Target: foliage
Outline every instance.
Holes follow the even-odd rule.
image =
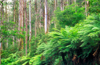
[[[49,33],[50,39],[51,40],[46,43],[47,44],[43,43],[42,44],[38,46],[37,51],[38,54],[41,54],[42,53],[44,57],[43,60],[45,61],[42,63],[47,64],[51,64],[56,63],[54,62],[58,60],[57,59],[60,55],[61,57],[63,52],[64,53],[67,59],[68,57],[69,59],[69,55],[68,55],[69,53],[71,57],[74,57],[72,56],[74,55],[78,55],[77,56],[83,59],[88,57],[89,55],[95,51],[95,47],[96,48],[100,45],[99,41],[100,37],[99,39],[100,29],[100,24],[99,20],[100,22],[99,16],[100,18],[100,14],[98,15],[92,15],[88,17],[87,18],[87,19],[79,23],[78,23],[73,27],[68,27],[68,25],[65,29],[61,29],[58,33],[58,31],[52,32]],[[70,63],[72,61],[71,59]],[[72,55],[70,54],[73,54],[73,55]]]
[[[100,0],[89,0],[90,2],[89,12],[92,13],[100,13],[100,7],[99,9],[100,4]]]
[[[81,8],[78,6],[73,5],[69,5],[68,7],[67,5],[64,11],[60,11],[60,10],[55,11],[56,16],[59,21],[59,24],[63,27],[65,27],[65,25],[72,26],[73,26],[81,20],[83,20],[85,17],[84,13],[83,15],[84,11],[84,8],[81,7]]]
[[[29,41],[27,41],[31,43],[31,48],[28,47],[29,43],[27,44],[28,48],[28,55],[25,56],[24,50],[19,51],[18,45],[16,41],[17,39],[22,38],[25,42],[25,31],[18,31],[18,26],[15,25],[18,24],[17,19],[18,19],[18,1],[14,1],[17,5],[15,5],[14,4],[13,9],[15,12],[15,22],[11,21],[7,22],[3,21],[3,22],[0,26],[0,42],[2,42],[4,46],[3,45],[3,50],[1,56],[2,56],[1,63],[3,65],[67,65],[81,65],[92,65],[92,63],[96,65],[100,65],[100,26],[100,13],[99,15],[100,10],[99,5],[100,5],[100,1],[98,0],[87,0],[85,1],[89,1],[89,7],[87,8],[87,12],[90,13],[90,16],[88,13],[88,17],[85,16],[85,8],[83,6],[85,2],[82,0],[77,0],[77,3],[79,4],[75,4],[69,5],[65,7],[65,10],[61,11],[60,9],[56,10],[54,16],[52,12],[53,10],[54,12],[54,1],[50,0],[49,2],[48,0],[48,7],[51,7],[49,11],[48,12],[50,16],[51,21],[51,25],[49,27],[49,32],[48,34],[44,34],[44,29],[42,25],[41,27],[35,26],[38,28],[36,32],[37,34],[35,38],[34,32],[36,31],[32,30],[32,36],[31,42]],[[39,17],[38,20],[37,19],[38,23],[36,24],[40,24],[40,22],[43,26],[43,17],[41,17],[44,13],[44,12],[39,16],[39,13],[37,14],[31,16],[33,17],[31,22],[32,24],[32,28],[33,30],[35,27],[33,24],[35,24],[36,17],[35,17],[36,15]],[[40,3],[41,3],[42,6],[39,7],[44,8],[42,0],[37,2]],[[13,41],[13,35],[15,38],[15,44],[14,46],[12,45]],[[9,48],[4,48],[6,47],[5,42],[6,44],[8,40],[9,46]],[[13,20],[13,15],[9,15],[10,20]],[[5,6],[6,1],[5,3],[0,1],[0,4],[4,4]],[[6,13],[6,11],[2,12],[1,13],[7,14]],[[60,4],[60,0],[56,3],[59,4]],[[21,28],[21,29],[25,30],[25,27]],[[72,3],[72,0],[70,0],[70,4]],[[31,7],[34,8],[31,10],[35,9],[35,7]],[[0,19],[5,18],[7,17],[3,17]],[[35,11],[31,11],[34,13],[35,13]],[[15,10],[14,10],[14,6],[15,6]],[[83,4],[80,3],[84,2],[83,3]],[[59,7],[61,6],[59,5],[58,5]],[[43,11],[42,8],[41,11]],[[55,29],[52,28],[56,27],[55,28]],[[3,5],[2,8],[3,10]],[[41,18],[41,23],[40,21]],[[32,4],[34,4],[33,2]],[[13,13],[14,15],[14,12]],[[48,18],[49,20],[49,17]],[[29,26],[28,27],[29,29]]]
[[[24,65],[28,64],[30,58],[28,54],[28,56],[23,56],[21,57],[19,52],[17,52],[13,54],[10,54],[8,58],[4,59],[1,60],[1,64],[6,65]]]
[[[41,59],[40,59],[42,55],[42,54],[38,55],[35,55],[35,57],[32,57],[29,62],[30,65],[41,65]]]

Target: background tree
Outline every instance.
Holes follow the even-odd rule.
[[[47,24],[48,23],[47,16],[48,12],[47,14],[47,0],[45,0],[45,34],[48,33]]]
[[[26,52],[25,50],[26,54],[27,56],[27,47],[28,35],[27,36],[28,32],[27,34],[28,31],[27,24],[28,26],[27,21],[27,12],[26,8],[27,10],[26,4],[26,0],[24,0],[25,4],[24,6],[25,10],[25,21],[26,29],[25,30],[26,32],[25,37],[26,35],[25,40],[25,48]]]
[[[23,23],[24,25],[23,16],[24,9],[23,11],[24,7],[24,0],[20,0],[19,3],[19,30],[21,30],[20,34],[24,34],[22,33],[23,29]],[[20,38],[19,43],[21,48],[20,49],[20,50],[23,49],[23,40],[24,39]]]

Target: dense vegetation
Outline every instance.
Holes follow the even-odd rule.
[[[50,23],[51,23],[49,30],[50,31],[46,34],[44,33],[44,29],[41,28],[41,31],[36,32],[38,33],[36,37],[32,34],[33,35],[30,44],[31,42],[31,48],[28,49],[28,53],[26,56],[24,50],[18,50],[21,48],[18,48],[17,41],[13,41],[16,43],[15,45],[11,45],[13,44],[12,36],[15,36],[16,40],[20,38],[23,38],[25,41],[25,31],[21,32],[24,34],[18,34],[22,31],[17,30],[17,25],[15,25],[15,23],[10,21],[8,24],[8,22],[4,22],[3,25],[0,26],[0,35],[2,38],[0,42],[5,43],[9,40],[9,45],[10,45],[7,49],[3,43],[3,48],[6,50],[3,50],[1,55],[2,57],[1,61],[1,65],[100,65],[100,7],[99,9],[100,1],[98,0],[91,0],[89,1],[90,5],[87,10],[88,11],[87,13],[88,15],[86,16],[85,8],[83,7],[84,5],[84,1],[81,2],[78,0],[77,1],[78,4],[72,4],[68,6],[67,5],[63,11],[62,11],[58,8],[55,12]],[[31,23],[34,23],[35,19],[31,21],[34,21]],[[79,4],[82,3],[81,5]],[[56,23],[56,28],[55,26]],[[15,29],[12,28],[14,27]],[[29,45],[29,40],[28,43]],[[34,33],[34,30],[33,31]],[[25,44],[24,45],[25,47]]]

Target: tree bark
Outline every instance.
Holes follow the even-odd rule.
[[[54,3],[54,12],[56,10],[57,6],[57,0],[55,0]],[[56,29],[56,22],[54,20],[54,26]],[[54,16],[55,18],[55,15]]]
[[[19,0],[19,30],[21,30],[20,34],[22,34],[23,29],[22,29],[24,21],[23,23],[23,15],[24,9],[23,11],[24,7],[23,9],[24,5],[24,0]],[[23,40],[24,39],[20,38],[19,43],[21,48],[19,50],[23,49]]]
[[[8,21],[8,17],[7,6],[7,0],[6,1],[5,12],[5,21],[8,22],[10,21]],[[8,47],[8,39],[7,39],[5,47],[7,47],[5,49],[9,48]]]
[[[41,31],[42,23],[41,25],[42,19],[42,15],[43,11],[42,6],[42,1],[44,0],[40,0],[40,20],[39,27]]]
[[[29,0],[29,51],[31,48],[31,43],[30,45],[31,39],[31,32],[32,34],[31,27],[31,0]]]
[[[24,0],[25,6],[24,4],[25,14],[25,27],[26,25],[25,32],[26,30],[25,39],[25,52],[27,56],[27,30],[28,32],[27,23],[27,12],[26,8],[27,10],[26,4],[26,0]]]
[[[86,0],[85,1],[85,13],[87,17],[87,4]]]
[[[36,15],[35,24],[35,38],[37,34],[37,0],[35,0],[35,10],[36,14],[34,15]]]
[[[69,0],[67,0],[67,7],[69,4]]]
[[[61,3],[60,6],[62,12],[64,9],[64,2],[65,1],[61,0]]]
[[[45,0],[45,34],[48,33],[47,28],[47,20],[48,22],[47,17],[47,0]]]
[[[13,15],[14,17],[13,18],[15,23],[15,17],[16,19],[15,15],[16,13],[15,4],[15,0],[13,2],[13,6],[14,10],[13,11]],[[14,47],[14,42],[15,38],[13,35],[13,45]],[[14,30],[14,29],[13,28],[13,30]]]
[[[1,26],[3,24],[4,14],[4,5],[3,4],[4,0],[2,0],[1,3],[1,16],[2,16],[0,24]],[[2,42],[1,41],[2,37],[1,35],[0,42],[0,65],[1,65],[1,53],[3,49],[2,48]],[[1,28],[0,27],[0,29],[1,29]]]
[[[89,10],[89,1],[87,1],[87,13]],[[89,13],[86,14],[89,15]]]

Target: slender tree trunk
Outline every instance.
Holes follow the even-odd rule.
[[[47,20],[48,22],[47,17],[47,0],[45,0],[45,34],[48,33],[47,28]]]
[[[5,21],[8,22],[10,21],[8,21],[8,17],[7,13],[8,15],[7,8],[7,0],[6,0],[6,4],[5,9],[6,13],[5,11]],[[6,47],[5,49],[9,48],[8,47],[8,38],[7,40],[5,48]]]
[[[31,0],[29,0],[29,51],[31,47],[30,41],[31,43],[31,32],[32,34],[31,27]]]
[[[23,29],[22,29],[24,21],[23,23],[23,15],[24,9],[23,11],[24,7],[23,9],[24,5],[23,6],[24,2],[23,0],[19,0],[19,30],[21,30],[20,34],[22,34]],[[21,37],[19,42],[21,43],[19,43],[21,48],[19,50],[23,49],[23,39]]]
[[[42,17],[42,11],[43,13],[42,8],[42,1],[44,0],[40,0],[40,22],[39,27],[41,31],[41,27]]]
[[[55,0],[54,8],[54,12],[56,10],[57,6],[57,0]],[[56,22],[54,20],[54,26],[56,29]],[[55,18],[55,15],[54,16]]]
[[[28,32],[27,23],[27,12],[26,8],[27,10],[26,4],[26,0],[24,0],[25,6],[24,5],[25,11],[25,24],[26,28],[25,29],[26,33],[25,38],[25,52],[27,56],[27,30]]]
[[[89,1],[87,1],[87,13],[89,10]],[[89,13],[86,14],[89,15]]]
[[[76,4],[76,0],[74,0],[75,5]]]
[[[87,4],[86,0],[85,1],[85,13],[87,17]]]
[[[4,8],[3,4],[4,0],[2,0],[1,3],[1,16],[2,16],[0,24],[1,26],[3,24],[4,14]],[[1,35],[0,42],[0,65],[1,65],[1,53],[3,49],[2,46],[2,42],[1,41],[2,37]],[[1,29],[1,28],[0,27],[0,29]]]
[[[13,5],[14,10],[13,11],[14,21],[15,23],[15,17],[16,19],[15,15],[16,13],[15,4],[15,0],[14,0]],[[13,45],[14,47],[14,42],[15,38],[13,35]]]
[[[61,3],[60,6],[62,12],[64,9],[64,2],[65,1],[61,0]]]
[[[37,0],[35,0],[35,10],[36,14],[35,25],[35,38],[37,34]]]
[[[54,10],[56,10],[57,6],[57,0],[54,0],[54,4],[55,2],[54,6]]]
[[[47,31],[49,31],[50,22],[51,16],[51,7],[50,9],[51,5],[48,5],[47,7]],[[49,4],[51,4],[51,0],[49,1],[50,3]],[[48,4],[48,2],[46,3]]]
[[[43,20],[41,21],[44,21],[43,25],[45,31],[45,29],[45,0],[43,0],[43,6],[44,4],[43,11]],[[44,34],[45,32],[44,30]]]
[[[75,13],[76,11],[76,0],[74,0],[75,6]]]
[[[69,0],[67,0],[67,7],[69,4]]]

